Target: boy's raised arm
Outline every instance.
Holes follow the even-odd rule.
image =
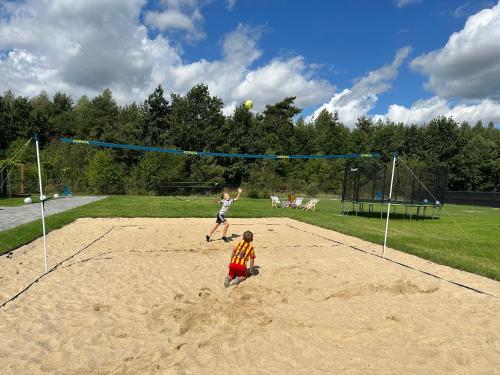
[[[238,193],[237,195],[234,199],[235,201],[239,199],[241,194],[242,190],[241,188],[238,189]]]

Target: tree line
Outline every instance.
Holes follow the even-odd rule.
[[[186,95],[172,94],[168,99],[160,85],[143,103],[119,106],[108,88],[95,98],[81,97],[76,102],[68,95],[59,91],[51,98],[46,92],[32,98],[17,96],[9,91],[0,96],[0,155],[10,156],[36,131],[41,133],[45,182],[57,190],[66,185],[78,192],[108,193],[169,194],[174,190],[187,193],[215,191],[226,187],[245,185],[250,196],[263,197],[274,191],[296,191],[313,195],[319,192],[340,192],[342,185],[345,161],[341,160],[260,160],[229,158],[208,158],[119,150],[108,150],[62,143],[53,137],[64,136],[110,142],[198,151],[263,154],[334,154],[380,152],[387,161],[393,151],[409,160],[429,166],[443,166],[449,169],[448,190],[498,191],[500,186],[500,130],[491,123],[457,123],[453,118],[439,117],[423,125],[376,121],[366,116],[360,117],[352,129],[343,124],[338,115],[324,111],[309,122],[298,116],[302,111],[294,105],[294,97],[288,97],[278,103],[267,105],[262,113],[253,113],[240,104],[230,116],[224,116],[222,100],[211,95],[206,84],[195,85]],[[33,150],[22,156],[27,180],[36,180],[35,156]],[[13,167],[12,176],[19,172]]]

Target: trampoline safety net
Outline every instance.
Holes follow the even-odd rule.
[[[448,171],[446,167],[430,167],[406,162],[413,173],[400,163],[396,163],[392,199],[392,203],[411,204],[444,204],[444,200],[447,183]],[[358,160],[348,161],[345,168],[342,201],[388,203],[389,195],[392,163],[385,163],[379,159],[377,160]]]

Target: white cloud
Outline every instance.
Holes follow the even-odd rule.
[[[383,115],[376,115],[375,119],[389,119],[396,122],[423,124],[439,116],[450,116],[459,122],[466,121],[473,124],[477,121],[500,123],[500,50],[499,46],[500,36],[500,1],[496,6],[482,11],[468,18],[463,29],[451,35],[445,46],[441,49],[419,56],[412,61],[411,66],[415,69],[429,76],[426,87],[438,95],[431,98],[417,101],[409,107],[394,104],[389,106],[387,113]],[[484,2],[478,3],[466,2],[452,12],[455,17],[465,16],[471,11],[488,5],[492,6],[491,2]],[[458,98],[457,104],[452,103],[449,98]]]
[[[410,5],[422,2],[424,0],[395,0],[395,3],[398,8],[401,8]]]
[[[304,58],[300,56],[297,56],[286,60],[276,59],[263,67],[248,73],[243,81],[237,85],[234,91],[233,102],[240,102],[247,98],[252,98],[256,109],[262,109],[266,104],[270,104],[291,95],[297,95],[296,104],[300,107],[308,107],[324,100],[333,94],[334,89],[327,80],[317,80],[312,78],[310,66],[305,63]]]
[[[456,121],[461,122],[466,121],[474,125],[478,120],[482,120],[485,124],[491,121],[495,123],[500,123],[500,102],[489,99],[482,100],[478,102],[464,103],[453,105],[445,99],[438,97],[432,97],[432,98],[415,102],[410,108],[394,104],[390,106],[387,114],[375,116],[375,119],[388,119],[395,122],[400,122],[408,124],[424,124],[439,116],[453,117]]]
[[[232,9],[233,9],[236,4],[236,0],[226,0],[226,5],[227,9],[231,10]]]
[[[171,29],[182,29],[191,33],[195,32],[195,28],[194,21],[191,17],[175,9],[162,12],[146,12],[145,19],[148,24],[153,25],[159,29],[159,30],[164,31]]]
[[[155,28],[162,32],[177,30],[181,30],[187,32],[188,40],[193,41],[197,41],[204,38],[205,34],[202,28],[203,16],[201,12],[201,2],[198,0],[161,0],[165,8],[161,11],[147,11],[144,17],[146,24]]]
[[[389,90],[391,86],[390,82],[396,78],[399,68],[410,52],[410,48],[406,47],[397,51],[394,61],[390,65],[386,65],[379,69],[371,72],[357,81],[350,89],[345,89],[341,92],[334,95],[331,99],[316,110],[307,120],[311,120],[320,114],[321,111],[326,110],[331,113],[338,112],[341,121],[350,126],[354,125],[358,117],[367,114],[376,104],[379,95]]]
[[[496,3],[490,0],[482,1],[476,0],[474,1],[467,1],[456,8],[450,13],[457,18],[467,17],[485,8],[490,8]]]
[[[34,96],[45,90],[51,95],[60,89],[76,98],[84,94],[91,96],[97,95],[106,87],[110,87],[118,102],[123,104],[143,100],[161,83],[168,92],[172,91],[183,94],[198,82],[207,84],[212,94],[219,96],[226,104],[226,113],[247,98],[253,99],[257,111],[263,110],[264,105],[282,100],[285,96],[298,95],[297,104],[304,107],[321,103],[333,94],[334,88],[326,81],[315,78],[315,67],[300,56],[276,59],[258,64],[262,54],[258,46],[260,29],[242,25],[223,38],[221,58],[213,61],[201,60],[190,63],[184,63],[180,49],[173,48],[168,38],[160,34],[154,39],[150,39],[147,28],[138,20],[146,0],[88,0],[84,2],[76,2],[68,0],[28,0],[22,3],[2,3],[0,14],[9,15],[0,19],[0,51],[8,51],[0,54],[0,93],[11,88],[17,95]],[[170,9],[197,5],[197,0],[165,0],[164,5]]]
[[[413,68],[429,76],[425,87],[441,96],[447,98],[480,99],[500,95],[500,2],[491,9],[486,9],[468,18],[463,29],[451,35],[446,45],[441,49],[420,56],[414,59],[411,64]]]
[[[88,0],[84,2],[77,2],[65,0],[30,0],[20,3],[7,3],[10,7],[4,7],[2,12],[8,12],[9,17],[0,20],[0,49],[9,51],[0,62],[0,90],[12,89],[18,94],[32,96],[44,90],[52,93],[60,89],[76,97],[84,93],[94,96],[106,87],[111,87],[119,100],[123,101],[146,95],[157,84],[156,79],[166,67],[181,63],[179,51],[171,47],[167,40],[161,36],[153,40],[149,39],[147,27],[136,22],[144,0],[123,1],[119,0]]]
[[[223,59],[218,61],[210,62],[204,60],[180,66],[175,69],[174,87],[179,87],[186,91],[194,84],[201,82],[207,83],[212,93],[222,98],[226,106],[224,112],[229,114],[236,105],[247,99],[253,99],[255,110],[261,111],[265,105],[282,100],[285,96],[297,95],[296,105],[304,107],[316,104],[328,98],[333,92],[333,87],[326,81],[313,78],[314,69],[306,63],[303,57],[297,56],[286,59],[274,59],[269,63],[253,70],[251,68],[252,64],[261,56],[261,52],[257,47],[257,42],[260,35],[259,30],[240,24],[236,30],[226,36],[223,42]]]

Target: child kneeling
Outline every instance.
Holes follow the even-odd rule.
[[[234,280],[233,285],[237,285],[247,278],[247,267],[246,267],[248,259],[250,259],[250,270],[254,270],[254,264],[255,254],[254,247],[250,244],[253,240],[253,233],[249,231],[245,231],[243,235],[243,241],[239,242],[234,248],[232,252],[229,267],[229,274],[225,278],[224,285],[227,289],[230,285],[232,280]]]

